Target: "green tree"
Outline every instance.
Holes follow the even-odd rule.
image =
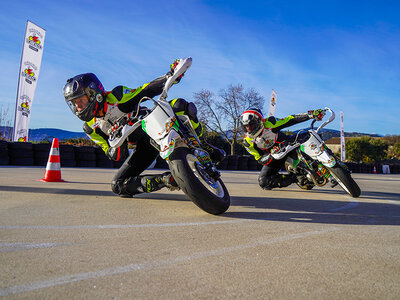
[[[372,138],[370,142],[371,142],[372,148],[372,152],[370,156],[371,160],[375,161],[379,161],[385,159],[387,156],[387,151],[389,146],[387,141],[383,140],[379,138]]]
[[[91,140],[86,138],[67,138],[69,139],[65,139],[61,140],[62,145],[63,144],[67,144],[79,146],[93,146],[97,145]]]
[[[381,139],[374,139],[368,136],[364,136],[359,138],[354,138],[346,142],[346,156],[349,160],[359,162],[361,161],[365,163],[370,163],[382,160],[382,159],[386,158],[386,153],[388,149],[388,143]]]
[[[393,147],[394,156],[397,158],[400,158],[400,142],[398,142],[394,144]]]

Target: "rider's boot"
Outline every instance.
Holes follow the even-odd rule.
[[[166,187],[171,190],[179,190],[179,187],[173,178],[170,172],[164,172],[166,173],[155,175],[142,175],[125,179],[123,182],[118,181],[112,183],[112,188],[113,192],[123,197],[131,197],[136,194],[144,193],[148,193],[156,191]]]
[[[164,173],[159,175],[146,175],[142,177],[141,181],[143,188],[144,186],[144,191],[149,193],[152,192],[159,190],[164,187],[166,187],[170,190],[178,190],[179,188],[177,184],[169,171]]]
[[[162,177],[162,181],[168,189],[172,191],[174,190],[178,190],[180,189],[174,178],[171,173],[172,172],[166,172],[161,175]]]
[[[278,174],[279,178],[278,186],[280,187],[280,188],[289,186],[291,184],[296,182],[297,180],[297,178],[295,174],[290,173],[286,175],[280,174]]]
[[[280,188],[288,186],[293,183],[297,181],[297,179],[295,175],[290,173],[290,174],[286,175],[280,174],[272,175],[265,177],[259,177],[259,184],[262,188],[266,190],[270,190],[274,188]]]

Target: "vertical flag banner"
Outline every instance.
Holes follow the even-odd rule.
[[[273,116],[274,116],[275,112],[276,103],[277,95],[275,91],[273,90],[272,90],[270,103],[269,106],[269,110],[268,117]]]
[[[13,141],[28,141],[28,134],[31,108],[39,74],[42,57],[45,35],[46,31],[42,28],[31,22],[27,21],[23,44],[20,68],[17,95],[16,102],[14,128],[13,135]]]
[[[343,113],[341,110],[341,116],[340,125],[341,129],[340,132],[341,150],[341,159],[343,162],[346,158],[345,153],[345,139],[344,135],[343,120]]]

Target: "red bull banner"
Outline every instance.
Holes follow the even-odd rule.
[[[340,133],[341,147],[341,160],[344,161],[345,161],[346,157],[345,152],[345,138],[344,134],[343,119],[343,112],[341,111],[340,127],[341,127]]]
[[[274,116],[275,112],[276,103],[277,95],[275,91],[273,89],[271,93],[271,98],[270,102],[269,107],[268,117],[273,116]]]
[[[31,109],[37,84],[41,64],[45,35],[46,31],[42,28],[31,22],[27,21],[23,44],[20,68],[17,95],[15,113],[15,117],[13,135],[13,141],[19,141],[23,142],[28,140],[28,133]]]

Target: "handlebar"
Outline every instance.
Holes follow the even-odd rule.
[[[316,132],[319,133],[320,130],[328,124],[332,122],[335,118],[335,114],[334,111],[327,107],[325,107],[324,109],[325,113],[327,111],[331,113],[331,114],[328,120],[323,123],[317,128]],[[311,129],[313,129],[314,124],[316,121],[317,120],[313,120],[311,124]]]
[[[164,88],[159,98],[160,99],[165,100],[167,96],[167,93],[169,89],[173,84],[177,78],[181,75],[191,66],[192,62],[192,57],[187,57],[189,58],[184,58],[180,59],[180,60],[174,71],[174,74],[170,77],[167,80],[164,86]]]

